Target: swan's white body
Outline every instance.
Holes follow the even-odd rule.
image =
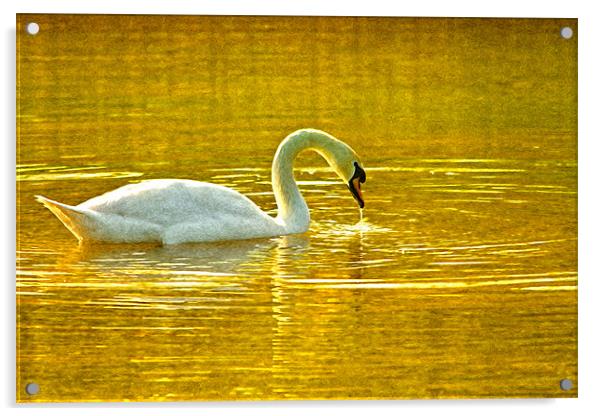
[[[359,160],[351,148],[342,142],[319,130],[302,129],[286,137],[277,149],[272,168],[272,183],[278,207],[278,216],[274,218],[264,212],[246,196],[224,186],[189,180],[166,179],[150,180],[124,186],[75,206],[66,205],[38,195],[38,200],[51,210],[80,241],[91,241],[121,243],[154,242],[169,244],[249,239],[307,232],[310,220],[309,210],[297,187],[293,175],[293,160],[299,152],[305,149],[313,149],[320,153],[343,179],[348,181],[351,177],[351,165]]]
[[[179,180],[159,179],[128,185],[89,200],[75,207],[68,206],[41,197],[37,198],[54,212],[76,236],[82,240],[101,241],[118,243],[157,242],[172,244],[187,242],[215,241],[254,238],[286,234],[285,229],[242,194],[223,186],[189,180]]]

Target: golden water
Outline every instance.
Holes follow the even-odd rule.
[[[35,20],[41,27],[38,36],[18,35],[18,241],[17,248],[18,368],[17,395],[19,401],[188,400],[343,398],[572,397],[577,393],[577,289],[576,39],[564,40],[558,34],[563,25],[577,29],[575,20],[368,19],[30,16],[18,17],[18,25]],[[303,154],[297,162],[297,180],[311,210],[312,226],[306,234],[260,240],[176,246],[132,245],[80,246],[64,227],[32,197],[38,193],[71,205],[128,183],[155,178],[188,178],[226,185],[248,196],[267,212],[276,214],[270,183],[271,158],[281,138],[300,127],[322,128],[350,144],[360,155],[368,177],[362,188],[367,204],[362,214],[346,187],[316,154]],[[30,381],[40,384],[40,394],[29,397],[23,390]],[[572,379],[576,387],[565,393],[558,387],[561,378]]]

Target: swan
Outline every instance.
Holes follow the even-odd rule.
[[[80,242],[136,243],[151,242],[169,244],[239,240],[303,233],[308,230],[310,222],[309,209],[298,188],[293,175],[293,161],[301,151],[308,149],[314,150],[324,158],[349,188],[360,208],[365,207],[360,185],[366,181],[365,172],[357,155],[351,147],[326,132],[314,129],[301,129],[290,134],[281,142],[274,156],[272,167],[272,185],[278,209],[277,217],[273,217],[264,212],[247,197],[229,188],[215,184],[183,179],[155,179],[127,185],[88,200],[76,206],[70,206],[36,194],[36,199],[52,212]]]

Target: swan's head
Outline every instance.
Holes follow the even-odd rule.
[[[338,151],[333,152],[335,156],[334,164],[332,164],[336,172],[343,180],[347,185],[353,196],[359,204],[360,208],[364,208],[364,201],[361,189],[361,184],[366,182],[366,174],[357,155],[349,146],[344,143],[339,141],[340,145]]]
[[[360,208],[364,208],[364,203],[363,196],[361,190],[361,183],[365,183],[366,179],[366,175],[364,169],[360,166],[359,162],[355,161],[354,164],[355,169],[353,174],[348,182],[348,186],[352,194],[358,203]]]

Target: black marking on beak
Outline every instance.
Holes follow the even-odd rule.
[[[348,185],[349,189],[361,208],[364,208],[364,201],[362,198],[360,188],[360,183],[365,183],[366,179],[365,171],[361,168],[357,162],[354,161],[355,171],[351,179],[349,180]]]

